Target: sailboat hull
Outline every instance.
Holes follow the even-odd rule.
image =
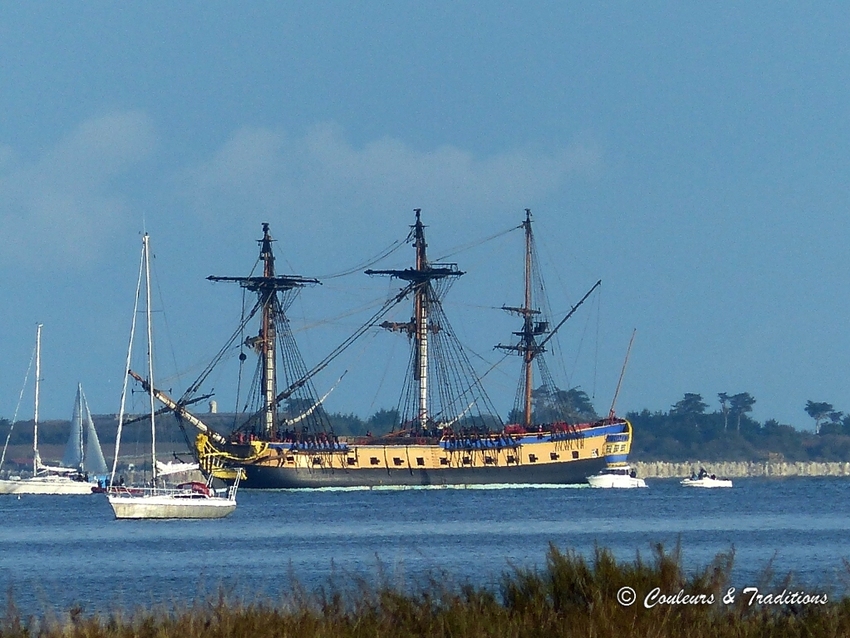
[[[12,479],[0,480],[0,494],[22,494],[59,495],[77,495],[92,494],[93,484],[85,481],[76,481],[66,476],[50,476],[21,479]]]
[[[233,512],[236,507],[236,500],[218,497],[200,498],[183,498],[170,495],[115,495],[111,494],[107,497],[117,519],[213,519],[222,518]]]

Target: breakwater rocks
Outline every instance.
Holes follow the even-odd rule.
[[[711,462],[695,460],[682,462],[639,461],[631,463],[639,476],[646,478],[681,478],[689,476],[701,467],[705,467],[709,472],[721,477],[778,477],[801,476],[850,476],[850,462],[788,462],[784,461],[722,462]]]

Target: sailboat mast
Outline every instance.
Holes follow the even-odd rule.
[[[40,462],[40,458],[38,450],[38,425],[39,403],[40,377],[40,363],[41,335],[42,323],[37,324],[36,338],[35,371],[34,407],[33,444],[33,477],[38,473]]]
[[[121,438],[123,429],[127,394],[128,381],[131,372],[130,368],[134,344],[141,288],[144,272],[146,239],[144,237],[135,293],[131,324],[122,387],[114,453],[109,485],[110,490],[115,482],[115,475],[117,470]]]
[[[150,387],[154,387],[153,370],[152,335],[151,306],[150,279],[149,252],[149,237],[146,233],[143,237],[143,250],[145,270],[146,298],[147,347],[148,369],[148,382]],[[152,478],[154,485],[157,477],[156,460],[156,450],[155,401],[153,392],[149,392],[151,428],[151,448]]]
[[[83,413],[82,388],[81,383],[78,383],[78,388],[75,403],[75,411],[77,419],[78,439],[78,453],[79,463],[78,470],[82,472],[85,461],[84,436],[83,429]]]
[[[260,344],[260,350],[263,362],[262,371],[263,404],[264,410],[263,420],[265,433],[269,434],[275,430],[276,400],[276,370],[274,309],[277,299],[276,288],[270,287],[263,290]],[[273,280],[275,276],[274,267],[274,260],[268,223],[263,223],[264,236],[261,242],[261,258],[264,264],[264,277],[268,280]]]

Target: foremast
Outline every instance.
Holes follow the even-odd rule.
[[[258,335],[246,338],[245,344],[257,352],[262,362],[261,369],[261,381],[262,395],[261,418],[262,430],[267,437],[277,430],[278,410],[276,357],[277,347],[276,320],[283,311],[278,297],[279,293],[319,283],[317,279],[304,277],[297,275],[276,275],[272,245],[273,240],[269,231],[269,223],[262,223],[263,237],[257,242],[260,246],[260,259],[263,264],[263,276],[235,277],[209,276],[207,280],[234,282],[246,289],[257,294],[260,307],[260,326]]]
[[[413,341],[415,356],[413,371],[414,379],[417,383],[417,402],[418,406],[417,421],[419,428],[423,430],[428,429],[429,417],[428,381],[429,357],[429,332],[440,330],[439,325],[430,323],[431,305],[438,302],[431,283],[441,279],[458,277],[465,273],[458,270],[456,264],[433,264],[428,261],[424,230],[425,226],[421,221],[421,209],[415,209],[416,220],[412,228],[413,244],[415,251],[415,267],[402,270],[366,270],[366,275],[386,275],[403,280],[412,285],[413,295],[413,316],[409,322],[383,322],[380,326],[390,331],[407,333]]]

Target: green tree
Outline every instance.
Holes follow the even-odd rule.
[[[584,420],[595,420],[597,416],[596,412],[591,400],[586,392],[576,387],[565,391],[557,389],[556,398],[559,404],[567,405],[571,414]]]
[[[701,395],[696,393],[685,393],[684,397],[671,407],[670,414],[674,416],[696,416],[704,414],[708,406],[704,403]]]
[[[560,421],[575,422],[596,420],[597,416],[593,405],[587,393],[577,387],[566,390],[557,388],[551,389],[542,385],[532,391],[532,420],[536,423],[548,423]],[[521,421],[521,413],[515,407],[509,417],[509,422]]]
[[[805,409],[806,413],[815,420],[815,434],[819,434],[820,432],[821,421],[829,416],[830,413],[834,412],[834,408],[832,404],[825,402],[814,402],[808,399]]]
[[[400,424],[400,419],[398,410],[394,408],[392,409],[380,409],[368,418],[367,425],[370,431],[374,434],[382,433],[387,433],[394,430]]]
[[[728,406],[729,399],[729,395],[726,393],[719,393],[718,396],[721,406],[721,411],[724,417],[724,431],[727,430],[728,423],[729,405]]]
[[[740,431],[741,418],[746,413],[751,412],[753,406],[756,401],[749,393],[745,392],[729,397],[730,405],[730,412],[737,417],[737,431]]]

